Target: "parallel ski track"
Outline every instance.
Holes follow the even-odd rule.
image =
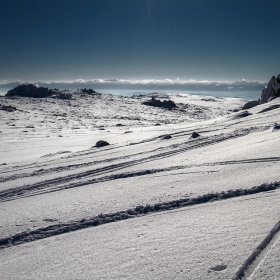
[[[97,161],[88,161],[96,156],[96,153],[100,154],[100,152],[104,153],[107,155],[111,153],[114,154],[116,149],[124,147],[122,146],[114,146],[113,147],[107,146],[105,150],[88,150],[76,152],[70,155],[61,157],[63,161],[67,161],[68,166],[63,166],[48,168],[50,166],[57,164],[57,159],[52,159],[46,160],[46,159],[41,162],[31,163],[9,167],[0,168],[1,175],[18,172],[32,169],[36,169],[37,171],[27,173],[21,173],[14,175],[1,178],[0,176],[0,183],[3,182],[20,178],[32,176],[36,176],[40,175],[40,169],[44,169],[43,172],[54,173],[59,171],[70,170],[92,165],[97,164],[111,162],[115,160],[126,159],[131,158],[135,156],[139,156],[145,153],[155,153],[162,150],[168,148],[172,148],[176,145],[172,145],[167,147],[162,147],[145,152],[131,154],[120,157],[113,157],[108,159]],[[192,129],[184,131],[176,132],[172,133],[172,137],[179,137],[190,136]],[[160,139],[165,135],[161,135],[138,142],[133,144],[141,144],[155,141]],[[213,129],[208,129],[206,130],[199,130],[199,133],[204,133],[209,131],[213,132]],[[76,162],[82,160],[84,157],[87,161],[86,163],[77,164]],[[69,164],[73,161],[76,164]]]
[[[114,179],[145,175],[150,173],[146,170],[124,174],[123,173],[111,175],[101,178],[96,177],[115,171],[140,164],[173,156],[182,153],[191,149],[199,148],[215,144],[227,140],[247,135],[248,134],[253,131],[260,131],[260,128],[251,128],[249,129],[245,129],[235,132],[206,138],[202,138],[197,141],[193,141],[186,143],[169,146],[169,151],[160,153],[135,160],[123,162],[123,163],[109,165],[104,167],[87,171],[47,180],[40,182],[15,188],[11,188],[0,192],[0,202],[8,201],[26,197],[68,189],[90,184],[102,181],[106,181]],[[152,173],[166,171],[166,169],[157,169],[149,172]],[[172,167],[179,169],[185,168],[185,166]],[[71,167],[77,169],[79,166]],[[96,178],[92,178],[93,175]]]
[[[280,181],[268,184],[264,184],[248,189],[241,189],[231,190],[214,193],[210,193],[191,198],[184,198],[171,201],[157,203],[153,205],[139,205],[134,208],[113,213],[101,214],[88,218],[84,218],[80,220],[74,220],[67,222],[54,224],[50,226],[22,232],[9,236],[0,239],[0,250],[10,247],[58,235],[104,224],[142,216],[162,211],[168,211],[184,207],[207,203],[215,201],[219,201],[236,197],[244,196],[273,191],[280,188]],[[243,266],[236,274],[236,280],[240,275],[242,278],[243,272]],[[278,226],[271,234],[272,237],[276,230],[278,231],[280,227]],[[251,262],[246,261],[247,266],[251,264]],[[262,245],[259,250],[263,249],[265,245]],[[267,240],[271,240],[270,235]]]
[[[254,271],[254,263],[259,263],[264,256],[262,254],[268,247],[273,241],[275,237],[279,235],[280,227],[280,219],[269,232],[262,241],[253,251],[244,262],[236,272],[232,280],[240,280],[251,279],[250,277],[251,275]]]

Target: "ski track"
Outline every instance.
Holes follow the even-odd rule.
[[[107,156],[115,153],[118,148],[122,148],[122,146],[115,146],[113,147],[109,146],[104,150],[90,150],[80,151],[67,156],[60,158],[63,160],[67,159],[68,167],[47,168],[47,170],[45,167],[56,165],[57,159],[45,160],[42,162],[31,163],[25,164],[18,166],[18,165],[10,167],[0,168],[2,174],[13,173],[26,170],[33,168],[37,170],[38,168],[45,168],[44,172],[48,172],[49,173],[69,169],[69,170],[79,168],[85,166],[97,164],[110,162],[115,160],[126,159],[144,154],[146,152],[136,153],[120,157],[115,157],[103,160],[97,161],[88,161],[97,155]],[[172,138],[177,137],[190,136],[192,129],[188,129],[188,130],[177,132],[172,133]],[[162,139],[165,134],[159,136],[133,143],[133,145],[151,142]],[[168,142],[167,147],[162,147],[148,151],[151,153],[155,153],[161,150],[175,147],[175,145],[170,145]],[[16,180],[16,176],[12,175],[14,176],[0,178],[0,182],[3,182],[7,180],[12,180],[14,177]],[[20,177],[26,177],[30,175],[38,175],[39,171],[35,174],[29,173],[22,173]],[[198,132],[202,133],[212,131],[214,131],[210,129],[201,131]],[[86,163],[78,164],[76,162],[86,160]],[[68,164],[72,162],[75,162],[75,164]],[[112,153],[109,152],[113,149]],[[181,143],[176,145],[181,145]],[[126,146],[131,146],[130,144]]]
[[[30,230],[6,237],[0,239],[0,250],[13,246],[46,238],[91,227],[93,227],[108,223],[120,221],[126,219],[134,218],[157,212],[166,211],[183,207],[187,207],[191,206],[215,201],[219,201],[236,197],[253,195],[259,193],[270,192],[280,188],[280,181],[268,184],[264,184],[248,189],[241,189],[231,190],[214,193],[210,193],[191,198],[184,198],[171,201],[163,202],[152,205],[139,205],[132,209],[130,209],[113,213],[100,214],[89,218],[84,218],[80,220],[74,220],[67,222],[54,224],[50,226],[33,230]],[[244,264],[236,273],[235,279],[239,279],[244,274],[244,270],[253,262],[260,251],[264,249],[271,240],[274,235],[280,228],[280,220],[264,240],[249,257],[244,263]]]
[[[232,279],[233,280],[237,280],[250,279],[250,277],[254,272],[260,262],[264,259],[266,255],[265,252],[270,250],[266,248],[268,248],[269,244],[273,243],[274,239],[279,236],[280,226],[280,219],[275,225],[269,232],[268,234],[249,256],[237,271]]]
[[[15,188],[10,188],[6,190],[0,191],[0,202],[12,200],[40,194],[52,192],[81,186],[120,178],[124,178],[147,175],[148,174],[186,168],[186,166],[178,166],[161,169],[146,170],[108,175],[104,177],[95,178],[97,177],[111,172],[120,170],[129,167],[148,162],[173,156],[189,150],[216,144],[233,138],[241,137],[256,131],[262,131],[268,129],[268,125],[263,127],[251,127],[253,128],[239,130],[232,133],[228,133],[202,138],[184,143],[174,144],[168,147],[168,151],[159,151],[163,149],[158,149],[151,151],[152,155],[144,156],[146,153],[138,153],[137,156],[141,156],[142,158],[129,161],[125,161],[121,163],[104,166],[99,168],[82,172],[72,174],[65,176],[47,180],[36,183]],[[2,178],[1,182],[5,182],[26,177],[37,176],[47,173],[75,170],[82,167],[89,167],[98,163],[107,163],[122,159],[124,157],[118,158],[111,158],[104,161],[97,161],[82,163],[77,165],[59,166],[55,168],[44,169],[30,173],[24,173]],[[279,158],[269,159],[273,161],[279,160]],[[232,164],[235,162],[228,162],[228,164]],[[128,157],[128,158],[136,156],[134,155]],[[248,161],[244,161],[244,163],[248,163]]]

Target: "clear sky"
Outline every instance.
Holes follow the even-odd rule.
[[[26,81],[73,81],[77,79],[89,80],[94,79],[185,79],[231,81],[244,79],[255,81],[268,81],[271,76],[280,72],[280,17],[279,0],[0,0],[0,83],[19,80]]]

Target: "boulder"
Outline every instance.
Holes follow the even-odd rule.
[[[275,122],[272,130],[273,131],[280,130],[280,125],[279,125],[276,123]]]
[[[254,107],[258,105],[259,105],[259,101],[251,101],[247,103],[242,107],[242,110],[246,110]]]
[[[196,132],[193,132],[191,138],[196,138],[200,136],[200,134]]]
[[[101,147],[110,145],[107,141],[101,140],[97,141],[97,142],[95,146],[97,147]]]
[[[160,138],[163,140],[171,139],[173,137],[169,134],[165,135],[164,135]]]

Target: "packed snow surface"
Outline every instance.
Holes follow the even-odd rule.
[[[9,111],[0,109],[0,173],[0,268],[3,279],[239,279],[278,279],[280,274],[279,240],[280,204],[279,176],[280,160],[279,140],[280,102],[278,98],[272,101],[247,110],[240,110],[247,101],[237,98],[220,98],[182,94],[153,93],[145,96],[124,97],[107,94],[97,95],[75,94],[70,101],[51,98],[0,98],[0,104],[17,109]],[[153,97],[157,99],[174,101],[177,107],[171,110],[142,104]],[[100,140],[108,142],[107,146],[95,145]]]

